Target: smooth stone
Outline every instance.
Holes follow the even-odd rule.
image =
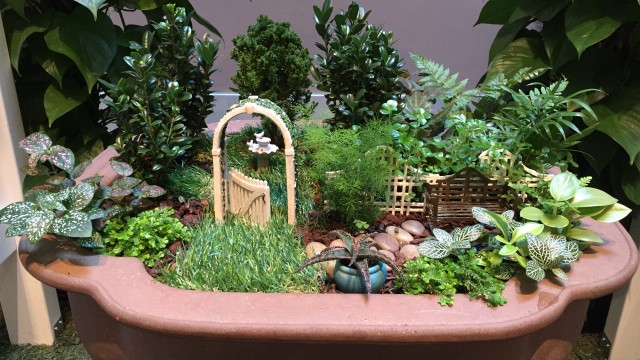
[[[418,221],[416,220],[405,220],[401,225],[402,229],[406,230],[406,231],[415,236],[421,236],[425,230],[426,229],[424,225]]]
[[[323,244],[318,242],[310,242],[305,248],[305,253],[308,259],[309,259],[315,256],[327,247]]]
[[[336,261],[326,261],[328,262],[324,262],[325,270],[327,278],[333,279],[334,272],[335,268]]]
[[[407,244],[413,241],[413,237],[410,233],[403,229],[395,226],[389,226],[385,229],[387,233],[393,235],[400,244]]]
[[[419,256],[418,247],[415,245],[404,245],[400,250],[400,256],[406,260],[410,260],[415,258]]]
[[[398,251],[400,246],[398,242],[394,236],[390,234],[386,233],[378,233],[374,235],[373,240],[379,246],[381,250],[385,250],[393,252]]]
[[[337,240],[333,240],[330,244],[329,247],[339,247],[346,248],[346,246],[343,240],[339,239],[335,239]]]
[[[380,253],[385,255],[395,262],[396,261],[396,257],[394,253],[390,251],[386,250],[379,250]]]

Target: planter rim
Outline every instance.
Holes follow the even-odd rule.
[[[538,284],[522,277],[511,278],[503,294],[509,299],[505,306],[489,309],[482,300],[470,300],[465,294],[455,294],[455,304],[449,308],[439,306],[435,295],[409,295],[303,294],[230,293],[183,290],[167,286],[149,276],[139,259],[97,255],[53,239],[45,239],[34,245],[23,239],[19,248],[20,260],[29,273],[44,283],[53,287],[90,296],[110,316],[127,325],[158,332],[180,335],[193,335],[213,338],[269,341],[288,340],[310,342],[366,342],[404,343],[447,342],[459,341],[461,332],[478,341],[514,338],[541,329],[558,319],[571,301],[596,298],[613,292],[631,279],[638,265],[638,252],[634,241],[619,223],[607,224],[585,221],[585,225],[605,239],[605,243],[584,254],[568,273],[572,281],[564,282],[546,279]]]

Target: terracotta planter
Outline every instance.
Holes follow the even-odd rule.
[[[214,293],[180,290],[163,285],[150,277],[137,259],[94,255],[51,240],[43,240],[35,247],[23,241],[20,248],[20,258],[26,269],[44,283],[68,291],[75,323],[81,340],[94,359],[245,359],[252,358],[303,359],[324,359],[328,357],[371,358],[422,358],[426,356],[442,359],[564,359],[569,354],[582,326],[589,299],[613,292],[630,279],[638,264],[637,248],[627,233],[619,224],[589,224],[607,242],[587,252],[568,272],[571,282],[545,280],[539,284],[518,278],[510,280],[504,295],[510,300],[506,306],[490,309],[481,301],[470,301],[466,295],[457,295],[452,308],[439,307],[435,296],[381,295],[277,294],[247,293]]]

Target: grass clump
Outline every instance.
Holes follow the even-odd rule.
[[[216,223],[212,216],[207,216],[193,229],[194,235],[187,250],[182,250],[177,257],[174,268],[162,270],[159,279],[170,286],[186,289],[209,291],[291,293],[309,293],[318,292],[321,275],[321,268],[310,268],[294,273],[299,264],[306,260],[302,244],[295,234],[295,228],[287,223],[284,217],[274,217],[264,226],[255,226],[242,219],[230,217],[223,223]]]
[[[186,165],[172,171],[168,176],[167,187],[171,194],[188,199],[206,200],[213,204],[213,179],[212,174],[198,166],[192,165]]]

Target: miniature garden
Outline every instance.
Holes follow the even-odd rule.
[[[102,255],[138,257],[156,280],[181,289],[233,292],[434,294],[442,306],[454,305],[454,294],[463,293],[494,308],[510,301],[502,293],[507,279],[523,275],[531,281],[571,281],[571,264],[604,241],[580,222],[587,217],[602,222],[617,222],[632,211],[606,192],[590,186],[591,177],[579,175],[576,146],[598,126],[598,116],[590,105],[601,89],[575,89],[564,76],[542,80],[540,67],[526,67],[506,73],[492,68],[475,88],[449,69],[419,54],[410,55],[418,72],[410,75],[396,49],[390,32],[368,21],[369,12],[354,3],[339,11],[328,0],[312,9],[319,38],[313,60],[289,25],[260,16],[246,34],[233,39],[232,57],[239,65],[233,80],[242,101],[231,108],[214,133],[206,132],[205,117],[212,113],[216,54],[221,43],[208,35],[197,37],[190,27],[194,14],[179,6],[165,5],[162,18],[152,23],[152,31],[132,33],[118,72],[101,79],[86,78],[88,86],[102,87],[99,125],[106,128],[92,145],[111,143],[118,155],[109,162],[110,179],[87,171],[96,152],[55,131],[33,132],[19,144],[29,155],[24,187],[26,200],[0,209],[0,223],[8,224],[7,236],[25,236],[32,244],[51,234]],[[226,134],[226,121],[239,114],[261,116],[261,125]],[[324,92],[330,115],[319,120],[310,101],[310,85]]]

